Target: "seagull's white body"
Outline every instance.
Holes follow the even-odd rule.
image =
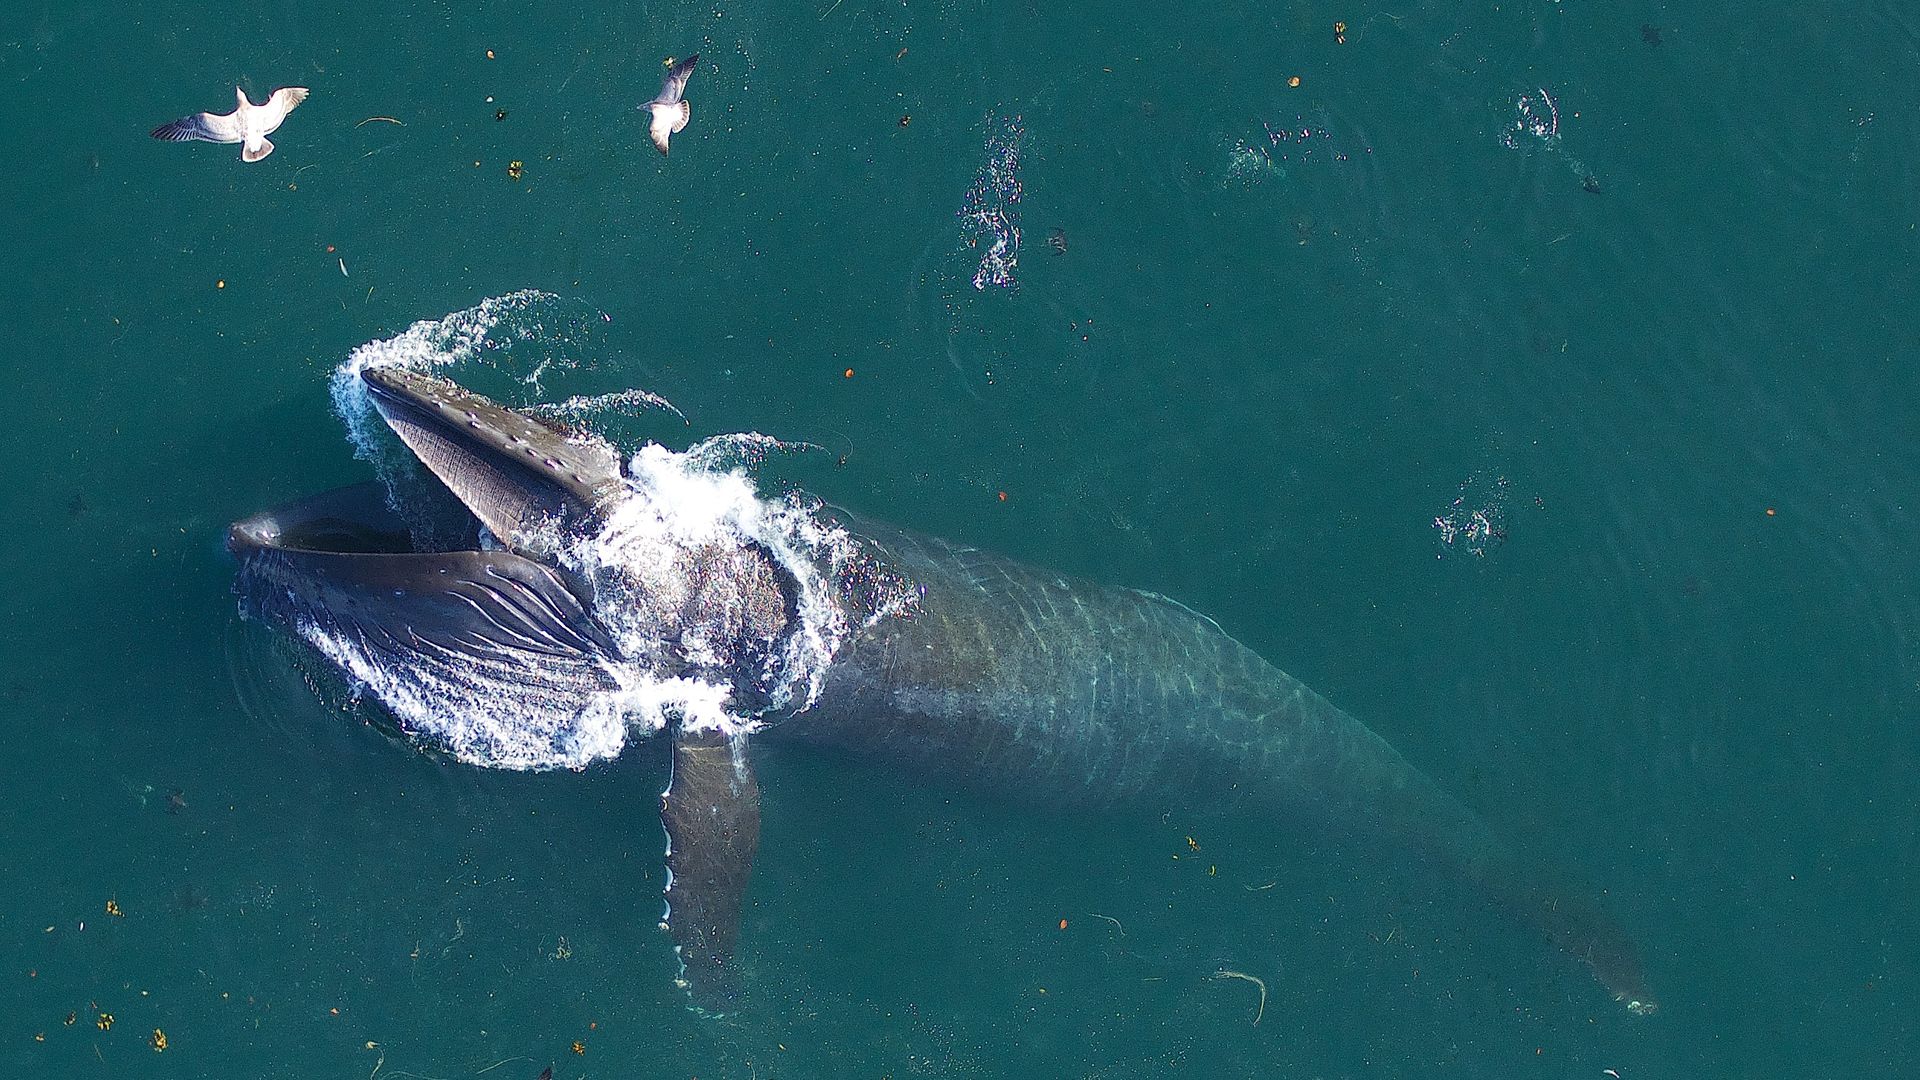
[[[671,67],[656,98],[638,107],[651,111],[650,134],[652,142],[663,155],[668,155],[670,136],[684,130],[690,119],[690,105],[683,97],[686,82],[697,66],[699,55],[695,54]]]
[[[152,132],[153,137],[169,141],[202,141],[243,144],[242,160],[255,163],[272,153],[275,145],[265,137],[280,127],[287,115],[307,97],[310,91],[303,87],[285,87],[275,90],[264,105],[254,105],[241,87],[236,87],[237,110],[226,114],[202,112],[163,125]]]

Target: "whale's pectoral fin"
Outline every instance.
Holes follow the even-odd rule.
[[[715,1011],[728,1009],[738,987],[732,957],[738,936],[741,908],[759,836],[759,789],[743,750],[721,733],[681,733],[676,737],[670,782],[663,796],[662,814],[668,840],[665,926],[674,939],[683,969],[679,981],[699,1006]]]

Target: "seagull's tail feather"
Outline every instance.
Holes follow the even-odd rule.
[[[242,160],[249,163],[260,161],[272,153],[275,145],[268,139],[263,136],[256,141],[250,141],[243,147]]]

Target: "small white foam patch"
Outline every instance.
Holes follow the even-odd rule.
[[[723,732],[731,735],[741,730],[741,721],[732,714],[729,707],[731,691],[726,685],[694,679],[676,677],[667,679],[645,679],[622,691],[619,702],[626,715],[640,728],[649,732],[663,729],[677,717],[679,729],[690,733]]]
[[[556,403],[546,403],[530,406],[525,411],[536,416],[575,422],[587,420],[609,410],[635,414],[647,410],[668,411],[687,423],[686,415],[669,400],[661,396],[642,389],[629,389],[611,393],[587,396],[576,395]]]
[[[685,466],[690,469],[708,471],[753,470],[774,454],[797,454],[809,451],[825,451],[824,447],[809,443],[787,441],[755,432],[741,432],[712,436],[688,448],[683,457]]]

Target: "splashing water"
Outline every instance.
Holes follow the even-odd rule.
[[[1523,138],[1530,138],[1550,147],[1556,145],[1560,138],[1560,122],[1557,104],[1545,87],[1540,87],[1531,92],[1520,94],[1515,103],[1515,117],[1502,136],[1503,143],[1510,148],[1518,148]]]
[[[524,411],[541,418],[577,423],[589,420],[610,411],[632,415],[649,410],[670,412],[685,423],[691,424],[684,413],[669,400],[657,394],[640,389],[630,389],[611,393],[586,396],[576,395],[556,403],[541,403],[528,406]]]
[[[433,320],[418,321],[396,336],[359,345],[333,373],[329,388],[334,409],[345,425],[356,457],[369,462],[396,500],[405,494],[416,474],[412,457],[390,435],[372,404],[360,375],[368,367],[396,366],[429,374],[481,363],[481,359],[506,350],[513,342],[541,342],[558,339],[562,344],[557,362],[569,368],[576,365],[564,352],[564,337],[548,329],[550,324],[564,319],[565,301],[554,295],[532,289],[482,301],[474,307]],[[535,373],[555,364],[554,350],[545,350]],[[394,509],[405,512],[397,501]]]
[[[754,470],[775,455],[792,455],[810,452],[830,452],[817,444],[782,440],[756,432],[718,434],[689,447],[685,453],[689,466],[704,471],[728,471],[738,469]]]
[[[1478,474],[1471,475],[1460,484],[1459,493],[1442,514],[1435,516],[1432,525],[1438,535],[1441,556],[1453,551],[1462,551],[1477,557],[1484,557],[1490,547],[1506,541],[1506,511],[1509,483],[1504,475],[1485,482]]]
[[[717,619],[734,614],[726,605],[712,611],[696,593],[717,566],[731,578],[737,564],[766,553],[788,578],[797,615],[794,627],[743,685],[699,681],[697,705],[712,706],[683,716],[682,723],[694,730],[719,729],[735,735],[758,730],[767,715],[805,709],[816,699],[835,651],[849,634],[912,601],[902,582],[873,606],[862,604],[848,587],[872,570],[864,549],[845,529],[818,516],[819,503],[796,492],[783,500],[760,499],[744,467],[719,471],[701,463],[710,460],[712,440],[681,453],[653,444],[642,447],[629,464],[630,495],[609,509],[601,533],[563,556],[571,568],[596,586],[597,608],[623,656],[657,653],[663,627],[675,633],[688,660],[697,666],[733,671],[741,658]],[[748,436],[749,443],[780,444],[763,436]],[[696,611],[692,620],[675,613]]]
[[[1515,99],[1513,118],[1502,131],[1500,137],[1503,146],[1517,150],[1533,144],[1560,158],[1588,192],[1600,192],[1599,181],[1587,166],[1565,150],[1561,131],[1562,119],[1558,104],[1545,87],[1538,87],[1531,91],[1522,93]]]
[[[984,291],[989,285],[1001,288],[1015,288],[1021,233],[1019,211],[1022,190],[1019,174],[1025,131],[1020,115],[1002,118],[989,114],[986,119],[985,160],[977,174],[957,215],[963,224],[963,239],[968,248],[982,251],[972,282],[976,290]]]

